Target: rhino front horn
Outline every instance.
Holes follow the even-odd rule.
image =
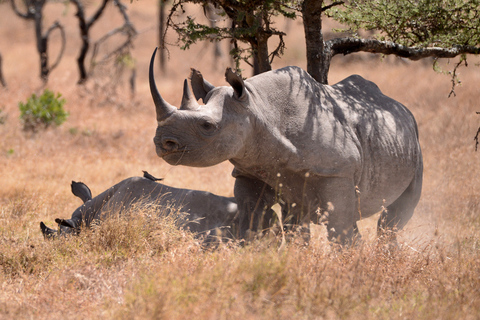
[[[149,81],[151,94],[156,108],[157,121],[161,121],[167,118],[174,112],[178,109],[171,105],[162,98],[156,86],[154,76],[154,62],[156,54],[158,48],[156,47],[151,58],[149,70]]]

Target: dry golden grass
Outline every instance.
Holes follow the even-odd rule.
[[[14,16],[8,4],[0,4],[0,45],[8,89],[0,89],[0,108],[7,119],[0,129],[0,319],[90,319],[94,318],[157,319],[270,319],[279,317],[293,319],[480,319],[480,204],[479,153],[474,152],[473,137],[479,125],[480,74],[473,58],[468,69],[459,70],[463,85],[456,89],[457,97],[447,99],[451,84],[447,77],[433,72],[428,64],[407,62],[386,57],[384,62],[366,55],[350,62],[336,57],[329,76],[331,84],[355,72],[375,82],[385,93],[407,105],[417,118],[425,163],[423,194],[414,216],[399,237],[400,247],[393,250],[375,239],[375,219],[367,219],[359,225],[366,241],[363,246],[339,252],[330,248],[321,227],[316,227],[309,246],[291,242],[279,252],[275,239],[267,239],[243,248],[234,244],[222,245],[216,250],[204,250],[191,234],[177,229],[170,219],[150,219],[146,209],[135,212],[137,219],[114,218],[101,225],[93,232],[85,232],[76,238],[44,241],[39,229],[40,220],[52,226],[56,217],[68,217],[81,202],[70,194],[70,180],[87,182],[95,195],[124,178],[141,174],[142,168],[165,179],[165,183],[173,186],[201,189],[228,196],[232,195],[231,165],[226,163],[210,168],[171,167],[156,156],[152,141],[155,129],[154,110],[148,90],[147,65],[156,40],[154,4],[146,0],[128,4],[132,20],[141,32],[134,49],[138,70],[137,94],[132,100],[125,86],[114,96],[104,96],[91,81],[84,89],[75,85],[77,74],[75,59],[78,48],[78,37],[72,7],[62,16],[63,6],[51,5],[57,16],[46,17],[47,22],[59,18],[65,23],[69,44],[63,62],[51,75],[48,88],[65,96],[70,117],[64,125],[29,138],[22,132],[17,103],[43,88],[38,76],[38,63],[32,26]],[[157,75],[157,83],[167,100],[178,105],[183,81],[192,66],[201,70],[212,83],[223,86],[223,68],[229,64],[226,57],[214,63],[211,58],[212,48],[200,43],[187,53],[172,48],[168,75]],[[275,67],[290,65],[305,66],[301,27],[298,21],[290,25],[286,56],[275,63]],[[106,31],[117,18],[111,7],[95,31],[97,36]]]

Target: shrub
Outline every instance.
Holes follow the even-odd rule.
[[[37,97],[35,93],[28,99],[26,103],[19,102],[20,116],[23,123],[23,129],[26,131],[36,132],[40,129],[45,129],[54,124],[58,126],[65,122],[69,114],[64,110],[63,105],[65,104],[66,100],[62,98],[60,93],[55,94],[46,88],[41,96]]]

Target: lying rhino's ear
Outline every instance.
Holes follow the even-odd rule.
[[[192,68],[190,77],[192,89],[195,97],[197,100],[202,99],[203,103],[205,103],[205,98],[208,93],[209,92],[216,87],[214,86],[204,79],[201,73],[197,70]]]
[[[91,191],[88,187],[88,186],[81,182],[78,182],[72,181],[71,186],[71,190],[73,194],[81,199],[84,203],[90,200],[92,200],[92,195]]]
[[[236,98],[241,101],[246,99],[246,90],[244,82],[241,76],[233,72],[231,68],[227,68],[225,74],[226,80],[233,88],[234,89]]]
[[[76,228],[74,221],[70,219],[61,219],[57,218],[56,220],[55,218],[55,222],[61,226],[64,226],[72,228]]]

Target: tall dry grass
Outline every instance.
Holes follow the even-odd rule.
[[[413,63],[391,58],[373,59],[367,54],[349,61],[335,57],[330,76],[331,84],[355,72],[373,81],[388,95],[404,103],[414,114],[418,122],[425,163],[423,194],[414,216],[399,237],[400,246],[393,251],[375,238],[375,219],[364,220],[360,226],[365,245],[339,252],[331,248],[321,227],[314,228],[313,238],[308,246],[292,241],[279,252],[275,240],[266,239],[245,247],[233,243],[222,245],[215,250],[206,249],[187,232],[179,230],[170,219],[150,219],[148,209],[136,210],[137,219],[115,218],[75,238],[44,241],[39,228],[40,220],[52,226],[56,217],[68,217],[81,202],[70,194],[70,180],[85,181],[96,195],[125,177],[141,174],[142,168],[165,179],[165,183],[173,186],[201,189],[228,196],[232,195],[231,165],[226,163],[210,168],[171,167],[156,157],[152,141],[156,122],[147,82],[147,65],[156,40],[154,3],[139,1],[128,5],[132,20],[141,32],[134,49],[138,70],[137,95],[132,99],[125,84],[115,97],[102,94],[101,83],[91,82],[85,87],[75,86],[77,74],[75,62],[79,42],[73,12],[51,4],[54,14],[45,18],[47,23],[59,17],[65,24],[70,43],[59,69],[54,71],[48,83],[49,89],[64,94],[71,117],[60,127],[30,137],[22,133],[17,103],[44,88],[38,78],[38,59],[34,50],[33,27],[15,17],[6,3],[0,4],[0,45],[8,89],[0,89],[0,107],[6,119],[0,128],[0,319],[160,318],[171,319],[270,319],[275,317],[310,319],[480,319],[480,282],[479,153],[474,152],[473,137],[479,125],[480,74],[473,58],[469,67],[460,70],[462,85],[456,89],[457,97],[447,98],[450,88],[448,77],[434,72],[424,62]],[[202,70],[208,80],[217,85],[224,85],[223,68],[229,64],[227,57],[212,62],[212,48],[199,44],[187,53],[171,48],[168,74],[156,77],[161,91],[169,102],[179,105],[182,81],[192,66]],[[301,24],[294,22],[290,25],[286,55],[274,66],[296,65],[305,67]],[[118,19],[111,7],[93,34],[99,36]],[[189,14],[202,14],[194,9]]]

